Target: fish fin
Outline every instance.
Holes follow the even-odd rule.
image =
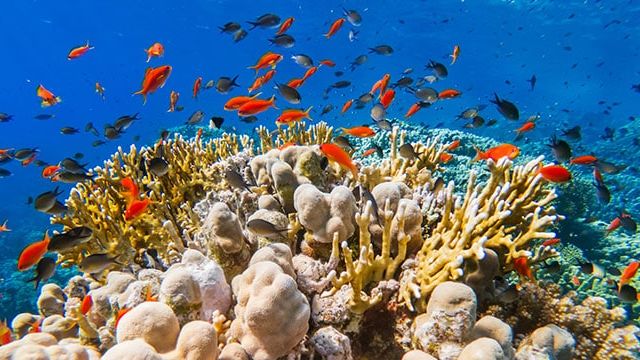
[[[247,30],[252,30],[258,26],[258,23],[256,22],[247,21],[249,22],[246,22],[252,25],[252,27]]]
[[[473,145],[474,150],[476,151],[476,156],[470,161],[475,162],[481,160],[486,159],[486,154],[480,150],[477,146]]]
[[[312,118],[310,116],[310,111],[312,110],[313,106],[309,106],[309,108],[304,112],[307,119],[312,121]]]

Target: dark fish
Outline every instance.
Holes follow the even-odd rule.
[[[617,174],[624,170],[628,166],[624,165],[616,165],[610,162],[602,160],[599,159],[595,164],[596,167],[602,172],[608,174]]]
[[[58,195],[62,194],[62,191],[59,191],[59,187],[57,187],[52,191],[48,191],[40,194],[35,198],[34,205],[35,209],[42,212],[45,212],[53,207],[57,201],[56,198]]]
[[[620,225],[626,230],[631,232],[634,233],[637,231],[637,226],[636,222],[632,219],[630,215],[625,213],[622,213],[619,217],[620,221]]]
[[[313,66],[313,62],[312,58],[307,55],[303,54],[296,54],[291,57],[295,62],[297,64],[306,68],[309,68]]]
[[[292,104],[299,104],[301,100],[301,96],[298,91],[294,88],[285,84],[277,83],[276,84],[276,88],[284,99],[287,101]]]
[[[419,157],[414,148],[412,144],[408,143],[404,143],[398,150],[400,155],[401,156],[409,160],[412,160],[420,158]]]
[[[372,206],[372,213],[377,224],[381,225],[379,215],[379,208],[377,203],[372,193],[367,190],[364,186],[360,184],[359,186],[360,197],[360,201],[361,207],[365,207],[368,202],[371,202]]]
[[[344,8],[343,9],[343,13],[351,25],[356,26],[360,26],[362,21],[362,18],[360,14],[355,10],[348,10]]]
[[[386,110],[381,104],[377,104],[372,107],[372,108],[370,112],[370,115],[372,119],[376,122],[384,120],[386,116]]]
[[[86,257],[81,261],[78,267],[82,272],[92,274],[99,273],[110,267],[114,265],[123,265],[116,261],[117,256],[111,256],[105,253],[106,254],[93,254]]]
[[[243,29],[240,29],[235,32],[234,32],[232,37],[234,42],[239,42],[245,38],[248,34],[248,32]],[[177,109],[179,108],[176,108],[177,111],[182,111]]]
[[[0,122],[6,122],[10,121],[13,117],[13,116],[6,113],[0,112]]]
[[[84,130],[86,132],[91,132],[93,135],[98,136],[99,136],[99,132],[98,131],[94,126],[92,122],[89,122],[85,125]]]
[[[27,203],[27,205],[31,205],[33,202],[33,198],[34,197],[30,196],[27,199],[26,205]]]
[[[281,20],[279,16],[274,14],[268,13],[261,16],[254,21],[252,22],[247,22],[253,26],[248,30],[251,30],[257,27],[266,28],[273,28],[279,25]]]
[[[464,127],[467,128],[473,129],[481,127],[485,122],[484,118],[478,115],[479,116],[475,116],[470,123],[465,124]]]
[[[253,116],[252,114],[252,116],[242,117],[240,117],[240,121],[247,123],[253,123],[257,121],[258,120],[257,116]]]
[[[113,126],[106,124],[104,130],[104,136],[109,140],[111,140],[119,138],[122,132]]]
[[[582,139],[581,134],[581,126],[574,126],[574,127],[564,130],[562,130],[562,135],[572,140],[574,140],[578,141]]]
[[[79,160],[83,158],[84,158],[84,154],[80,152],[78,152],[73,155],[74,159]]]
[[[88,164],[89,163],[81,164],[77,161],[75,159],[69,158],[65,158],[60,162],[60,166],[66,171],[72,172],[75,173],[86,173],[86,169],[85,168]]]
[[[228,22],[222,26],[217,27],[220,29],[221,33],[233,33],[241,29],[241,25],[239,23],[233,22]]]
[[[364,54],[362,55],[360,55],[354,59],[354,61],[350,63],[350,70],[353,71],[354,71],[356,67],[362,65],[368,60],[368,56]]]
[[[358,97],[358,101],[359,101],[365,104],[371,102],[373,99],[373,94],[367,92],[363,94]]]
[[[334,109],[334,106],[332,104],[328,104],[324,106],[321,112],[321,116],[326,114],[330,112]]]
[[[638,301],[637,296],[638,296],[637,291],[634,287],[628,284],[626,284],[622,286],[617,294],[619,300],[624,303],[635,303]]]
[[[35,155],[38,150],[38,148],[25,148],[17,150],[13,153],[13,158],[18,161],[23,161],[28,159]]]
[[[534,73],[531,78],[528,80],[526,81],[530,83],[531,91],[533,91],[535,87],[537,80],[536,76]]]
[[[204,117],[205,113],[203,111],[199,110],[197,110],[187,119],[186,124],[189,125],[194,125],[200,123]]]
[[[0,178],[4,178],[12,175],[12,174],[9,170],[2,168],[0,168]]]
[[[572,153],[571,149],[569,145],[566,141],[562,140],[558,140],[555,134],[551,139],[551,143],[547,145],[551,148],[554,157],[558,162],[563,163],[569,161],[571,157]]]
[[[339,77],[345,74],[344,73],[343,71],[335,71],[334,74],[337,77]]]
[[[68,135],[77,134],[79,131],[79,129],[71,127],[64,127],[60,129],[60,133],[64,135]]]
[[[159,157],[156,157],[149,160],[148,165],[147,163],[150,172],[154,175],[158,177],[165,175],[169,170],[169,165],[167,161]]]
[[[106,143],[105,141],[101,140],[97,140],[93,141],[91,145],[93,146],[91,147],[97,147],[102,145]]]
[[[9,162],[13,159],[10,154],[2,154],[4,155],[0,155],[0,164],[4,164]]]
[[[33,117],[38,120],[48,120],[56,116],[52,114],[39,114]]]
[[[560,271],[561,271],[561,266],[559,262],[554,260],[548,263],[545,263],[544,269],[550,273],[556,273]]]
[[[412,86],[410,85],[413,83],[413,79],[410,77],[402,77],[392,85],[394,86],[392,87],[400,87],[400,88]]]
[[[355,103],[354,109],[363,109],[366,105],[367,104],[357,99]]]
[[[286,34],[279,34],[281,35],[277,35],[273,38],[269,39],[270,43],[274,45],[280,46],[286,48],[290,48],[294,46],[295,44],[295,40],[292,35]]]
[[[132,115],[124,115],[118,118],[115,122],[113,126],[116,129],[120,132],[121,132],[125,130],[129,127],[130,127],[133,122],[134,121],[139,119],[138,114],[140,113],[136,113]]]
[[[393,49],[391,46],[387,45],[379,45],[372,48],[369,48],[371,54],[372,53],[377,53],[375,54],[387,56],[392,54],[393,53]]]
[[[428,64],[427,63],[426,68],[432,70],[435,76],[439,79],[443,79],[447,77],[448,75],[448,71],[446,67],[446,66],[441,63],[436,62],[432,60],[430,60]]]
[[[498,95],[494,92],[495,100],[490,100],[490,102],[496,104],[498,111],[506,118],[510,120],[519,120],[519,111],[517,107],[512,102],[502,99],[500,99]]]
[[[622,274],[622,273],[618,268],[614,267],[610,267],[605,270],[610,274],[614,276],[621,276]]]
[[[479,115],[479,111],[480,111],[478,107],[472,107],[467,109],[466,109],[462,112],[455,118],[460,119],[472,119],[477,116]]]
[[[92,239],[93,233],[93,229],[83,226],[79,226],[81,227],[76,227],[69,230],[52,236],[47,250],[52,251],[58,252],[68,250],[85,243]]]
[[[36,274],[34,278],[28,280],[27,282],[35,282],[35,288],[37,289],[40,283],[41,282],[45,282],[51,278],[54,274],[56,269],[56,260],[50,257],[43,257],[38,263],[35,270]]]
[[[431,190],[432,193],[436,194],[443,190],[445,186],[445,182],[443,178],[442,177],[438,177],[433,185],[433,187]]]
[[[605,204],[609,204],[609,203],[611,199],[611,194],[609,190],[605,184],[600,182],[596,182],[594,183],[596,190],[596,194],[598,199],[600,203]]]
[[[220,129],[221,127],[224,122],[224,118],[215,116],[212,116],[209,123],[209,127],[213,129]]]
[[[49,165],[50,164],[46,162],[38,159],[37,159],[33,161],[34,165],[38,166],[39,167],[44,167]]]
[[[353,146],[346,137],[345,137],[341,135],[333,138],[332,142],[336,144],[342,148],[348,150],[352,150],[353,148]]]
[[[383,119],[382,120],[376,121],[374,120],[375,123],[381,130],[390,131],[392,130],[392,124],[389,120]]]
[[[415,91],[414,94],[418,99],[431,103],[437,102],[438,98],[438,93],[435,89],[427,87],[428,88],[421,88]]]
[[[63,171],[58,173],[57,173],[55,177],[57,181],[64,183],[67,183],[71,184],[88,180],[92,180],[94,178],[93,177],[87,174],[83,173],[75,173],[67,171]]]
[[[226,94],[233,89],[234,86],[238,86],[240,85],[236,83],[238,76],[237,74],[234,78],[224,77],[220,77],[217,82],[216,85],[216,89],[219,93],[224,94]]]
[[[374,144],[373,147],[375,150],[377,155],[382,158],[384,154],[383,148],[376,144]]]
[[[225,173],[225,179],[230,186],[234,188],[243,189],[247,189],[245,190],[251,191],[248,185],[245,181],[243,177],[237,171],[233,170],[226,170]]]
[[[170,131],[165,129],[163,129],[160,134],[160,139],[165,140],[167,140],[170,134]]]
[[[262,219],[252,219],[246,223],[246,226],[249,231],[257,235],[262,236],[268,236],[276,234],[280,234],[284,233],[288,231],[288,229],[279,229],[277,226],[270,222]]]
[[[336,82],[330,86],[331,88],[340,89],[348,87],[352,84],[351,83],[350,81],[341,80]]]

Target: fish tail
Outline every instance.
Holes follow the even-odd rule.
[[[474,150],[476,151],[476,156],[470,161],[474,162],[485,159],[487,158],[485,153],[480,150],[477,146],[473,145]]]
[[[310,116],[310,112],[313,107],[314,106],[310,106],[304,113],[306,118],[310,120],[312,120],[312,118]]]
[[[271,107],[275,108],[273,109],[278,109],[280,108],[276,107],[275,102],[275,95],[271,95],[273,96],[269,99],[270,104],[271,102]]]

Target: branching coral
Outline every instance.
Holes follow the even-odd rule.
[[[295,143],[299,145],[306,145],[321,144],[331,142],[333,132],[333,128],[323,121],[315,125],[311,125],[307,130],[306,122],[297,122],[290,126],[284,127],[280,127],[275,131],[275,140],[272,134],[265,126],[258,127],[257,131],[260,141],[260,148],[262,153],[265,153],[272,149],[277,148],[286,144]]]

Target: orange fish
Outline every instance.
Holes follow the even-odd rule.
[[[620,277],[620,280],[618,285],[620,290],[622,286],[629,283],[631,279],[635,276],[640,266],[640,262],[634,261],[633,261],[625,268]]]
[[[153,296],[152,290],[151,286],[148,286],[147,289],[145,300],[147,302],[157,302],[158,300],[156,296]]]
[[[341,113],[346,113],[344,112],[348,111],[351,106],[353,102],[353,99],[348,99],[350,100],[346,101],[341,110]]]
[[[169,112],[173,112],[176,110],[176,106],[179,99],[180,94],[177,92],[173,90],[172,90],[170,94],[170,105],[168,110],[166,111]]]
[[[3,224],[1,225],[0,226],[0,232],[7,232],[12,230],[8,228],[7,225],[8,220],[5,220]]]
[[[453,157],[453,155],[445,152],[443,152],[440,156],[439,158],[440,162],[444,163],[448,163]]]
[[[147,49],[144,51],[147,53],[148,57],[146,61],[148,63],[152,57],[158,57],[163,56],[164,52],[164,48],[162,44],[158,42],[156,42],[151,46]]]
[[[462,93],[459,91],[455,89],[447,89],[438,93],[438,98],[441,99],[448,99],[457,97],[461,95]]]
[[[11,342],[12,341],[12,337],[11,330],[8,326],[6,320],[0,322],[0,346],[5,345]]]
[[[570,164],[585,165],[591,165],[595,164],[598,160],[595,156],[589,155],[585,155],[581,156],[575,157],[570,160]]]
[[[362,157],[364,158],[370,156],[378,151],[377,150],[376,148],[371,148],[363,152]]]
[[[529,266],[527,257],[519,257],[514,260],[514,268],[516,271],[520,276],[533,281],[535,280],[532,269]]]
[[[390,74],[387,73],[379,80],[375,82],[371,89],[369,93],[374,94],[377,90],[381,90],[380,91],[378,98],[385,92],[387,87],[390,80]]]
[[[256,78],[253,83],[248,89],[249,92],[252,92],[261,88],[264,84],[264,76],[260,76]]]
[[[29,329],[28,333],[40,333],[41,331],[41,324],[43,320],[43,317],[41,317],[31,325],[30,330]]]
[[[553,239],[548,239],[544,241],[544,242],[540,245],[544,247],[548,246],[552,246],[556,244],[560,243],[560,239],[558,238],[551,238]]]
[[[202,82],[202,77],[198,77],[195,81],[193,87],[193,98],[197,99],[198,94],[200,90]]]
[[[558,183],[566,182],[570,181],[572,177],[570,172],[562,166],[558,165],[550,165],[542,167],[542,164],[538,171],[538,172],[544,179],[551,182]]]
[[[535,127],[535,123],[531,121],[524,123],[521,127],[516,130],[517,135],[520,136],[522,133],[530,131],[534,129]]]
[[[41,107],[47,107],[55,105],[61,102],[62,102],[61,98],[56,96],[51,92],[45,88],[41,83],[37,88],[37,96],[41,98]]]
[[[139,196],[139,189],[138,187],[133,180],[129,177],[122,179],[121,182],[122,187],[124,187],[126,191],[121,192],[121,193],[125,198],[127,202],[127,204],[129,204],[135,199]]]
[[[289,86],[296,89],[303,85],[304,81],[304,79],[300,78],[295,78],[291,80],[286,84]]]
[[[298,145],[297,142],[293,141],[289,142],[287,142],[282,145],[281,145],[276,149],[281,150],[283,150],[287,148],[292,146],[296,146]]]
[[[581,283],[580,279],[579,279],[575,274],[572,278],[571,282],[576,286],[579,286]]]
[[[91,295],[87,294],[88,295],[85,295],[81,303],[80,308],[80,312],[84,315],[86,315],[90,310],[92,308],[93,302]]]
[[[275,102],[275,96],[272,96],[269,100],[259,99],[254,99],[247,102],[238,108],[238,115],[243,117],[257,114],[265,111],[272,107],[276,109]]]
[[[503,157],[507,157],[512,160],[519,155],[519,149],[517,146],[509,144],[502,144],[495,147],[489,149],[485,152],[483,152],[478,148],[474,146],[474,148],[477,152],[476,156],[472,161],[484,160],[491,159],[496,162]]]
[[[277,63],[283,59],[283,56],[279,54],[268,51],[260,58],[254,66],[248,67],[250,69],[254,69],[257,73],[260,69],[264,69],[270,67],[275,68]]]
[[[404,116],[406,118],[408,118],[412,116],[419,111],[422,107],[420,103],[421,102],[417,102],[413,104],[412,105]]]
[[[456,139],[448,145],[447,150],[449,151],[453,151],[459,147],[461,143],[462,142],[458,139]]]
[[[43,240],[33,243],[25,247],[21,252],[18,258],[18,262],[17,267],[19,271],[23,271],[27,270],[39,262],[43,256],[47,253],[48,246],[50,241],[47,230],[43,239]]]
[[[203,129],[201,128],[199,128],[196,135],[196,142],[199,142],[201,138],[203,133]]]
[[[15,150],[12,148],[8,148],[10,149],[0,149],[0,155],[4,155],[6,156],[11,157],[10,151]]]
[[[276,72],[274,69],[270,69],[272,70],[267,71],[263,77],[264,82],[262,83],[265,84],[272,79]]]
[[[119,310],[118,311],[115,318],[115,322],[114,326],[117,328],[119,322],[122,317],[131,310],[131,308],[125,307]]]
[[[333,22],[328,32],[329,33],[324,34],[324,36],[328,39],[332,37],[342,26],[346,19],[340,18]]]
[[[606,230],[607,234],[608,234],[618,229],[622,224],[620,217],[615,217],[608,226]]]
[[[312,66],[306,71],[302,79],[304,81],[305,81],[317,71],[318,67],[314,66]]]
[[[382,106],[386,109],[390,106],[395,97],[395,90],[389,88],[381,95],[380,102]]]
[[[329,59],[324,59],[319,62],[321,67],[323,64],[324,66],[333,67],[337,64],[331,60]]]
[[[27,166],[31,164],[35,159],[36,158],[36,154],[35,153],[28,158],[22,161],[21,164],[23,166]]]
[[[284,110],[281,114],[276,120],[276,124],[291,124],[295,122],[298,122],[305,118],[312,120],[309,114],[312,108],[313,107],[309,107],[306,111],[304,111],[297,109],[292,109]]]
[[[354,179],[357,179],[358,172],[356,166],[352,161],[348,153],[339,146],[335,144],[331,143],[327,143],[320,145],[320,149],[327,158],[332,161],[337,162],[340,166],[349,170],[352,174]]]
[[[42,172],[42,177],[45,178],[49,178],[55,175],[61,168],[60,166],[56,165],[52,165],[45,167]]]
[[[290,28],[294,21],[295,20],[294,17],[289,17],[281,24],[279,29],[276,34],[276,35],[280,35],[283,34]]]
[[[126,221],[132,220],[142,214],[147,208],[151,202],[149,199],[138,200],[136,199],[131,201],[127,207],[125,211],[124,216]]]
[[[90,46],[88,40],[87,43],[84,45],[76,47],[71,50],[68,55],[68,60],[72,60],[78,58],[83,55],[88,51],[93,49],[95,48]]]
[[[230,99],[226,102],[224,106],[224,110],[230,111],[234,111],[239,109],[240,107],[248,102],[257,98],[261,93],[259,93],[252,96],[240,96],[234,97]]]
[[[357,127],[347,128],[341,128],[342,131],[347,134],[353,136],[361,138],[371,137],[375,135],[376,134],[374,130],[367,126],[355,126]]]
[[[450,65],[452,65],[456,62],[458,58],[460,53],[460,49],[459,45],[455,45],[453,49],[453,51],[451,55],[450,56],[452,59],[452,61]]]
[[[104,96],[105,90],[105,88],[98,82],[96,82],[95,85],[95,92],[100,95],[100,97],[104,100],[105,98],[105,94]]]
[[[160,88],[164,86],[172,70],[172,67],[168,65],[165,65],[154,68],[147,68],[142,84],[142,88],[138,91],[133,94],[136,95],[142,95],[144,100],[143,104],[146,104],[147,95],[154,92]]]

